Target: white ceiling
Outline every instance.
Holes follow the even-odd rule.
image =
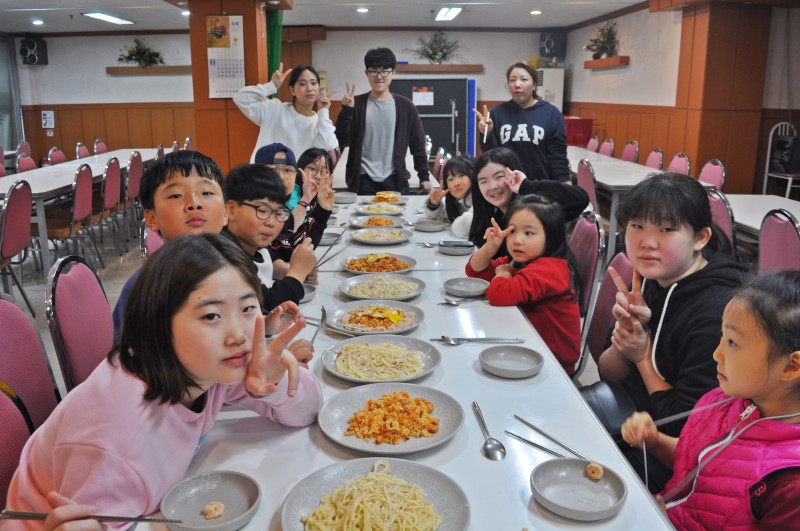
[[[609,0],[506,0],[445,3],[435,0],[372,0],[360,3],[344,0],[294,0],[294,9],[285,11],[283,25],[323,25],[329,27],[380,27],[391,26],[432,28],[475,27],[498,28],[549,28],[570,26],[639,3],[638,1]],[[162,0],[0,0],[0,32],[20,34],[30,33],[100,32],[117,31],[174,30],[188,30],[188,18],[180,14],[181,8]],[[81,16],[81,12],[100,11],[133,21],[135,25],[115,25]],[[443,6],[460,6],[464,9],[453,22],[434,22],[435,13]],[[32,18],[41,18],[46,24],[37,27],[31,24]],[[366,6],[370,11],[365,14],[355,13],[355,7]],[[535,17],[529,14],[532,9],[540,9],[544,14]]]

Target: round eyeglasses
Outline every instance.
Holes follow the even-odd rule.
[[[284,222],[292,215],[288,209],[283,208],[275,210],[265,205],[257,205],[244,202],[239,202],[240,205],[247,206],[255,210],[257,218],[261,220],[269,220],[274,214],[276,219],[279,221]]]

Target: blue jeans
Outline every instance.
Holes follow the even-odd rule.
[[[408,183],[403,188],[399,188],[397,174],[393,173],[381,182],[375,182],[368,174],[361,174],[359,178],[358,189],[358,195],[373,195],[380,191],[398,191],[403,195],[407,195],[411,192]]]

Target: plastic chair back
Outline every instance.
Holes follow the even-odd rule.
[[[36,164],[32,157],[30,157],[27,153],[22,152],[17,154],[16,160],[15,164],[17,173],[21,173],[27,171],[38,168]]]
[[[722,191],[726,180],[726,174],[724,165],[719,159],[711,159],[703,166],[697,180],[713,185],[718,190]]]
[[[597,203],[595,179],[594,171],[591,164],[588,159],[583,159],[578,163],[577,180],[577,185],[586,191],[589,197],[590,202],[594,211],[599,212]]]
[[[605,250],[605,234],[602,221],[594,212],[584,212],[578,219],[572,231],[569,243],[569,247],[575,261],[578,276],[581,284],[581,295],[579,301],[580,315],[585,316],[589,311],[592,299],[595,293],[600,270],[598,266],[602,263]]]
[[[726,235],[735,249],[734,215],[732,208],[724,193],[718,190],[710,190],[708,193],[712,216],[712,220]]]
[[[140,192],[140,188],[143,168],[141,155],[138,151],[134,151],[130,157],[128,163],[128,175],[127,194],[126,199],[129,200],[138,199]]]
[[[782,209],[775,209],[766,214],[762,222],[759,240],[759,274],[766,274],[786,269],[800,270],[800,225],[797,220],[789,211]]]
[[[47,298],[45,308],[54,345],[66,387],[68,391],[84,381],[95,368],[101,363],[112,348],[114,336],[112,314],[100,280],[89,263],[79,256],[67,256],[57,261],[51,269],[47,282]]]
[[[6,196],[3,208],[0,212],[0,264],[6,259],[10,259],[21,253],[27,248],[30,238],[30,232],[32,205],[32,194],[30,184],[24,180],[18,179],[10,188]]]
[[[63,151],[58,147],[54,146],[49,151],[47,156],[49,165],[54,165],[62,163],[67,162],[67,158]]]
[[[634,163],[638,163],[639,151],[639,146],[637,140],[630,140],[625,145],[621,154],[621,160]]]
[[[94,142],[94,153],[97,154],[107,153],[108,149],[105,143],[102,139],[97,138]]]
[[[606,138],[603,142],[599,149],[599,153],[610,157],[614,157],[614,141],[610,138]]]
[[[76,147],[76,159],[85,158],[91,155],[87,146],[86,146],[81,142],[77,142]]]
[[[103,211],[115,210],[119,202],[121,191],[121,172],[119,160],[113,156],[107,163],[105,167],[103,181]]]
[[[142,258],[146,260],[151,254],[163,246],[164,242],[161,236],[156,232],[151,232],[144,221],[142,221],[140,227],[140,251]]]
[[[0,445],[0,510],[5,509],[9,486],[15,472],[18,467],[22,451],[31,433],[26,417],[25,406],[14,394],[10,387],[3,384],[0,388],[0,423],[3,427],[3,441]]]
[[[655,146],[648,156],[645,163],[646,166],[653,168],[659,171],[663,170],[663,160],[664,158],[663,153],[660,148],[656,147]]]
[[[597,152],[599,148],[599,139],[597,135],[593,135],[587,144],[586,149],[589,151],[593,152]]]
[[[678,173],[690,176],[690,163],[689,156],[683,152],[678,152],[673,158],[670,163],[667,172]]]
[[[32,154],[30,145],[28,141],[23,139],[18,143],[16,151],[17,155],[24,153],[31,158]]]
[[[0,379],[13,388],[27,407],[34,430],[42,425],[55,408],[59,398],[51,373],[42,339],[34,322],[25,312],[5,295],[0,294],[0,329],[4,330],[3,340],[0,344]]]
[[[76,171],[74,184],[73,211],[73,221],[76,222],[85,220],[91,216],[92,210],[92,188],[93,174],[90,166],[86,164],[82,164]]]

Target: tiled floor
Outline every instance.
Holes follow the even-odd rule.
[[[111,308],[115,306],[121,290],[130,275],[141,266],[142,260],[139,249],[138,241],[128,241],[129,252],[120,257],[110,238],[107,234],[104,243],[99,245],[106,267],[101,269],[96,262],[92,262],[96,267]],[[23,276],[23,286],[36,312],[35,321],[40,332],[60,392],[63,397],[65,392],[62,376],[59,371],[44,309],[46,296],[46,279],[41,271],[36,271],[33,265],[33,261],[29,258],[20,266],[13,266],[16,276],[20,278],[20,268]],[[596,364],[590,359],[585,370],[579,379],[583,386],[598,380]],[[12,287],[12,294],[18,305],[28,311],[16,287]]]

